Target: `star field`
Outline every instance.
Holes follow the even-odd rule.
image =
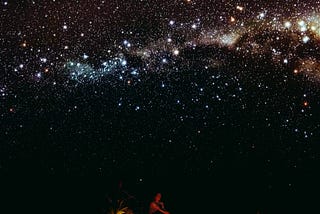
[[[213,1],[191,0],[88,1],[84,0],[13,1],[0,1],[0,128],[1,132],[0,173],[36,172],[52,175],[87,175],[110,176],[117,174],[128,174],[141,182],[149,176],[214,176],[228,169],[246,173],[255,171],[263,178],[258,187],[270,191],[284,187],[292,191],[304,188],[295,178],[299,175],[314,174],[320,158],[319,144],[320,132],[320,63],[320,2],[292,0],[282,1]],[[282,176],[284,181],[280,186],[275,179]]]

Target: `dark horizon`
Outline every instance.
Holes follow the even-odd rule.
[[[101,177],[55,176],[40,176],[36,178],[34,176],[10,178],[10,182],[3,178],[1,198],[3,204],[2,209],[11,211],[13,213],[25,212],[42,213],[105,213],[108,204],[106,197],[113,194],[117,188],[118,181],[122,180],[124,185],[123,189],[130,193],[134,198],[129,200],[129,208],[133,209],[135,214],[147,213],[149,203],[156,192],[161,192],[167,209],[172,213],[190,213],[199,212],[222,213],[255,213],[299,213],[314,212],[318,211],[316,195],[319,189],[318,181],[316,176],[309,176],[292,178],[281,175],[275,178],[273,184],[266,188],[263,183],[268,182],[266,178],[255,176],[256,172],[247,173],[231,173],[230,171],[216,176],[206,177],[193,177],[181,176],[156,178],[152,177],[141,180],[128,177],[121,179]],[[292,180],[292,187],[287,181]]]

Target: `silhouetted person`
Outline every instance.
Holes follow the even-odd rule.
[[[132,199],[136,199],[134,196],[129,193],[128,192],[128,191],[123,188],[123,181],[121,180],[119,180],[118,185],[114,185],[117,187],[113,189],[108,193],[106,195],[106,205],[107,209],[106,210],[111,207],[117,207],[120,203],[120,202],[124,203],[125,206],[131,207],[133,206],[133,202]]]
[[[149,210],[149,214],[171,214],[165,209],[164,204],[161,200],[162,195],[160,194],[162,193],[157,193],[154,198],[154,200],[150,203]]]
[[[128,192],[128,191],[123,188],[123,184],[122,180],[119,180],[119,182],[117,188],[112,191],[111,192],[107,194],[107,201],[111,203],[116,201],[121,200],[127,201],[131,199],[135,199],[135,197]]]
[[[120,198],[124,200],[136,199],[135,198],[135,197],[128,192],[128,191],[123,188],[123,184],[122,180],[119,181],[118,192],[118,198]]]

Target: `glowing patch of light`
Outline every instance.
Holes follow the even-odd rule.
[[[303,32],[307,31],[307,27],[306,26],[302,26],[300,29],[301,32]]]
[[[196,24],[192,24],[191,28],[193,29],[197,29],[197,25]]]
[[[138,73],[136,69],[130,72],[132,73],[130,74],[134,75],[138,75]]]
[[[261,12],[258,16],[257,18],[260,19],[264,19],[266,15],[266,13],[265,12]]]
[[[174,49],[176,50],[173,50],[173,54],[176,56],[180,54],[178,53],[180,53],[178,49]]]
[[[219,37],[219,43],[222,45],[227,46],[231,46],[236,42],[239,37],[239,35],[235,33],[231,33],[229,34],[225,34]]]
[[[126,58],[125,59],[121,57],[116,57],[109,60],[102,62],[100,67],[98,68],[94,68],[90,65],[86,63],[70,61],[65,64],[64,67],[68,74],[71,79],[80,82],[90,82],[98,80],[107,75],[110,75],[118,73],[125,73],[125,71],[128,71]],[[139,71],[135,70],[134,70],[130,73],[133,75],[137,75]]]
[[[127,62],[124,58],[122,61],[121,59],[121,64],[122,66],[126,66],[127,64]]]
[[[40,58],[40,60],[42,63],[46,63],[47,61],[47,59],[45,58]]]
[[[86,54],[84,54],[83,57],[83,59],[88,59],[89,56]]]
[[[130,48],[132,46],[130,42],[128,40],[124,40],[123,43],[127,48]]]
[[[298,20],[298,24],[300,28],[301,33],[302,32],[305,32],[307,29],[307,25],[305,21],[304,20],[300,20],[299,22]]]
[[[37,72],[39,73],[36,73],[36,77],[39,78],[43,77],[42,76],[41,72]]]
[[[243,11],[244,7],[240,6],[236,6],[236,9],[240,11]]]
[[[285,28],[289,28],[287,29],[291,28],[292,25],[291,22],[287,21],[284,23]]]
[[[320,16],[318,15],[312,15],[314,16],[310,16],[308,19],[309,25],[311,26],[310,28],[315,34],[315,36],[319,38],[320,36]]]
[[[304,36],[302,39],[303,43],[307,43],[310,39],[308,36]]]
[[[301,27],[306,25],[305,21],[301,20],[298,22],[299,27],[300,26]]]

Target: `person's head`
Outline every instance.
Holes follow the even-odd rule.
[[[162,197],[161,193],[157,193],[154,198],[155,201],[158,202],[161,200],[161,195]]]

